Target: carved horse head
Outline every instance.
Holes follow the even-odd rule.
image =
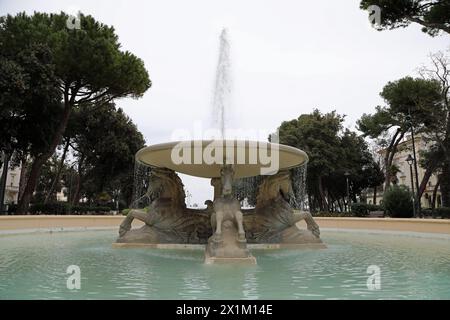
[[[279,175],[278,180],[278,186],[279,192],[283,198],[287,201],[291,200],[289,199],[293,197],[294,197],[294,191],[293,193],[292,183],[289,171],[283,171],[278,174]]]
[[[288,202],[294,195],[289,171],[281,171],[274,175],[266,176],[265,178],[259,186],[258,190],[257,199],[257,206],[261,206],[272,200],[281,196],[284,200]]]
[[[164,168],[153,168],[150,173],[149,184],[146,195],[152,203],[155,199],[164,198],[168,198],[172,199],[172,204],[175,206],[185,206],[185,198],[184,187],[181,180],[177,174],[172,170]]]

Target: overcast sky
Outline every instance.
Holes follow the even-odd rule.
[[[140,100],[124,99],[116,102],[135,122],[149,144],[169,141],[175,129],[193,130],[193,122],[201,123],[204,128],[208,127],[207,119],[210,114],[219,44],[218,37],[222,28],[227,26],[230,36],[232,57],[234,128],[272,131],[283,121],[292,119],[317,107],[324,112],[334,110],[347,116],[345,126],[352,128],[362,113],[371,113],[377,104],[384,104],[378,94],[388,81],[415,74],[418,67],[427,62],[429,53],[444,50],[450,45],[448,34],[433,38],[422,32],[416,24],[404,29],[379,32],[370,27],[367,14],[359,9],[359,1],[345,0],[312,1],[286,0],[216,1],[212,0],[108,1],[52,1],[0,0],[0,14],[40,11],[47,12],[74,12],[78,9],[85,14],[90,14],[103,23],[114,26],[124,50],[128,50],[144,60],[153,85]],[[193,197],[190,202],[202,203],[213,194],[208,182],[183,176],[183,180]]]

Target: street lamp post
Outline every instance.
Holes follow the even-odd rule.
[[[411,189],[413,197],[413,213],[414,217],[417,217],[416,208],[416,197],[414,191],[413,172],[412,166],[414,162],[414,158],[409,154],[406,160],[410,168],[411,185]]]
[[[349,179],[350,173],[347,171],[345,171],[344,175],[346,178],[346,185],[347,201],[347,211],[350,211],[350,202],[349,185]]]
[[[408,115],[406,118],[407,123],[409,126],[411,131],[411,135],[413,154],[413,160],[415,175],[416,199],[416,203],[415,203],[418,215],[421,217],[421,203],[419,195],[419,183],[418,172],[417,161],[415,143],[415,137],[413,124],[411,115],[411,111],[409,107],[408,109]]]

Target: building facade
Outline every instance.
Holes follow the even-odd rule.
[[[17,204],[19,199],[19,190],[21,174],[22,170],[20,164],[18,167],[12,168],[8,168],[6,180],[5,193],[4,200],[4,204],[8,206],[13,204]],[[67,188],[63,187],[60,191],[56,192],[56,200],[60,202],[68,202],[67,192]],[[3,170],[3,166],[0,166],[0,176]]]
[[[19,195],[19,189],[21,170],[20,165],[19,167],[13,168],[9,168],[7,172],[6,181],[4,201],[4,204],[17,204]],[[2,171],[3,173],[3,164],[0,168],[0,175]]]

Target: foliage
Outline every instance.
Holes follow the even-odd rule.
[[[312,211],[344,211],[343,204],[346,197],[346,179],[345,172],[349,171],[349,186],[350,196],[356,201],[362,190],[372,184],[379,174],[374,169],[376,165],[363,138],[351,131],[342,127],[344,117],[333,112],[323,114],[316,109],[310,114],[303,114],[299,118],[282,123],[279,129],[279,142],[305,150],[309,157],[307,177],[307,188],[309,199],[309,206]]]
[[[150,79],[142,61],[129,52],[120,50],[120,44],[113,28],[98,22],[91,16],[80,15],[81,29],[69,29],[65,26],[69,17],[66,13],[54,14],[36,13],[30,16],[25,13],[20,13],[14,16],[8,15],[0,18],[0,51],[3,57],[15,57],[37,45],[43,45],[47,47],[52,58],[50,65],[52,72],[51,77],[44,77],[37,82],[38,87],[43,86],[49,88],[43,92],[57,90],[59,100],[63,102],[55,130],[52,134],[45,136],[47,146],[39,150],[39,154],[33,158],[33,162],[22,197],[19,202],[18,212],[25,213],[32,195],[35,190],[41,168],[53,154],[60,143],[71,114],[74,108],[82,109],[87,103],[99,104],[123,97],[140,97],[151,85]],[[46,107],[46,101],[33,100],[33,108],[38,113]],[[20,67],[7,63],[3,69],[7,69],[9,77]],[[35,123],[45,126],[50,120],[43,114]],[[13,95],[9,99],[16,101],[23,86],[17,86]]]
[[[73,206],[66,202],[54,202],[52,203],[37,203],[33,204],[30,208],[30,213],[35,214],[53,214],[57,215],[76,214],[81,214],[96,213],[96,214],[103,213],[108,213],[112,209],[108,206],[97,206],[81,205]]]
[[[441,207],[433,209],[430,208],[424,209],[423,208],[421,212],[424,217],[440,218],[445,219],[450,219],[450,208],[448,207]]]
[[[61,112],[60,97],[59,91],[54,86],[55,78],[52,54],[47,46],[39,44],[24,48],[9,56],[4,49],[0,38],[0,93],[0,147],[0,151],[13,152],[20,159],[27,155],[34,157],[43,152],[49,145],[48,137],[55,132]]]
[[[382,210],[381,206],[372,204],[369,204],[360,202],[358,203],[353,203],[351,206],[351,212],[357,217],[363,217],[368,216],[370,212],[374,211],[378,211]]]
[[[373,139],[378,139],[378,145],[384,149],[385,184],[387,188],[394,179],[395,181],[396,170],[393,161],[398,146],[410,129],[410,125],[412,124],[416,133],[429,131],[435,124],[437,118],[441,118],[443,115],[441,106],[442,100],[440,84],[436,81],[419,78],[406,77],[395,81],[387,83],[380,94],[388,105],[384,107],[377,106],[374,114],[364,114],[357,122],[357,128],[362,132],[365,137],[369,137]],[[387,136],[387,142],[379,138]]]
[[[450,207],[440,207],[435,209],[435,215],[441,217],[441,218],[450,219]]]
[[[134,164],[134,156],[137,151],[144,146],[144,140],[142,135],[129,117],[125,115],[120,108],[116,109],[115,104],[110,104],[86,106],[81,110],[75,112],[68,128],[72,137],[71,143],[78,168],[77,173],[80,185],[75,202],[82,196],[92,199],[101,197],[104,201],[108,201],[118,193],[128,203],[130,202],[133,184]]]
[[[420,24],[422,27],[422,31],[434,36],[438,35],[442,31],[450,34],[450,2],[447,0],[362,0],[360,3],[360,8],[366,10],[372,5],[377,5],[381,10],[381,25],[379,26],[380,30],[387,29],[393,29],[401,27],[406,27],[412,22]]]
[[[351,212],[357,217],[363,217],[368,216],[369,212],[366,204],[364,203],[353,203],[351,206]]]
[[[420,69],[421,76],[439,83],[440,87],[441,104],[435,106],[436,111],[432,126],[427,128],[426,133],[427,142],[431,145],[425,157],[425,174],[419,188],[420,193],[423,193],[429,178],[432,173],[436,173],[440,171],[440,186],[442,197],[442,202],[443,206],[450,206],[450,71],[450,48],[446,53],[442,52],[438,52],[430,55],[430,66],[425,66]]]
[[[383,198],[383,204],[385,208],[388,212],[391,217],[398,218],[408,218],[413,217],[413,203],[412,199],[413,195],[407,187],[403,185],[394,185],[385,191]]]
[[[355,217],[354,213],[350,212],[330,212],[320,211],[313,213],[314,218],[315,217]]]

